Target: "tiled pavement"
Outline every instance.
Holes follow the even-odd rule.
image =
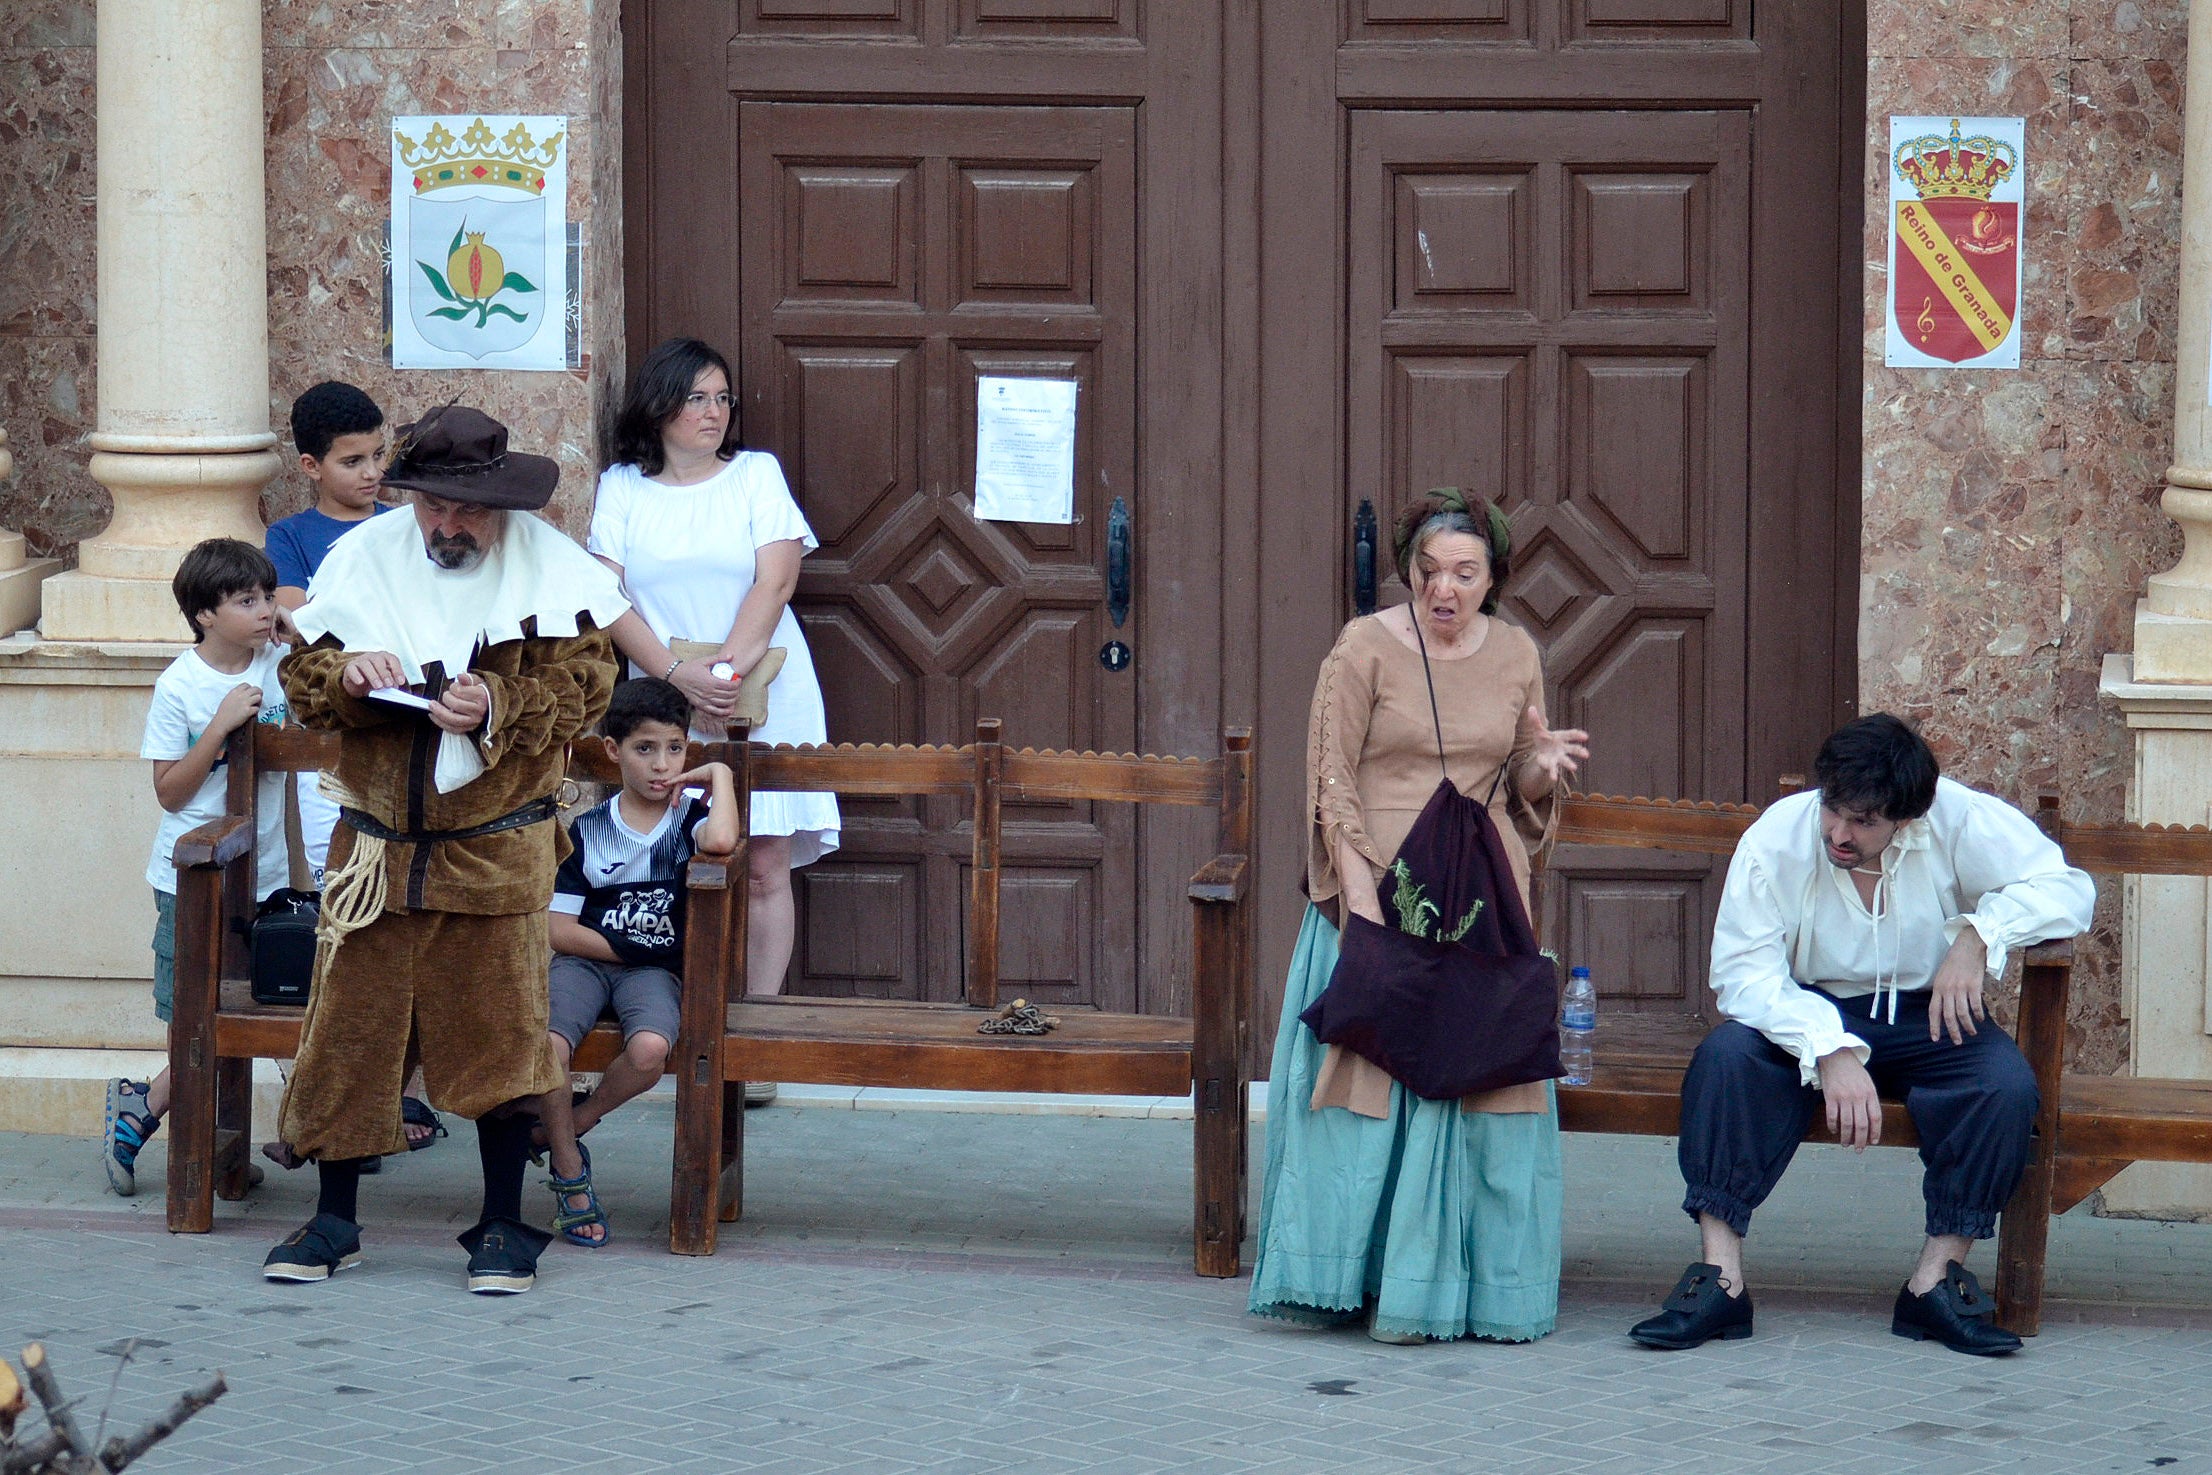
[[[67,1384],[98,1409],[125,1343],[140,1340],[115,1396],[114,1423],[134,1425],[207,1369],[223,1368],[234,1391],[137,1468],[159,1471],[1396,1471],[2170,1471],[2212,1475],[2212,1227],[2064,1218],[2053,1226],[2053,1306],[2044,1335],[2011,1361],[1979,1362],[1889,1337],[1885,1311],[1915,1234],[1913,1155],[1808,1150],[1761,1222],[1760,1335],[1681,1356],[1638,1352],[1620,1334],[1691,1253],[1665,1142],[1570,1137],[1569,1276],[1559,1332],[1535,1346],[1377,1347],[1356,1332],[1306,1334],[1244,1315],[1245,1282],[1200,1281],[1187,1272],[1188,1125],[1163,1120],[771,1109],[750,1114],[749,1211],[712,1261],[664,1254],[668,1110],[648,1100],[594,1136],[619,1239],[603,1252],[555,1247],[536,1292],[506,1301],[467,1297],[451,1235],[473,1217],[474,1150],[467,1130],[364,1184],[368,1262],[324,1287],[269,1287],[254,1273],[265,1247],[310,1209],[308,1175],[277,1175],[247,1206],[220,1205],[216,1234],[174,1238],[161,1229],[158,1147],[147,1154],[148,1194],[126,1203],[105,1195],[87,1143],[0,1136],[0,1348],[45,1339]]]

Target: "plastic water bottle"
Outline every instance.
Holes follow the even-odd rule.
[[[1592,1081],[1594,1036],[1596,1029],[1597,997],[1589,967],[1576,965],[1571,971],[1561,1010],[1561,1058],[1565,1072],[1563,1084],[1586,1085]]]

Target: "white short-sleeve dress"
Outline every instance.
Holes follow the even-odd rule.
[[[772,454],[741,451],[713,477],[691,486],[671,487],[648,480],[633,464],[610,466],[599,479],[588,541],[589,551],[622,566],[624,590],[658,638],[720,642],[728,635],[741,603],[754,585],[759,547],[796,538],[808,552],[818,545]],[[798,619],[787,604],[769,643],[784,648],[787,661],[769,691],[769,720],[752,734],[757,742],[797,744],[827,742],[826,716],[821,689]],[[839,845],[840,818],[833,794],[755,791],[751,805],[751,834],[791,837],[792,865],[806,865]]]

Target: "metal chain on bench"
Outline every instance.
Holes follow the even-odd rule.
[[[988,1035],[1041,1035],[1060,1025],[1059,1016],[1045,1014],[1040,1008],[1023,999],[1017,999],[1000,1007],[992,1017],[979,1024],[977,1033]]]

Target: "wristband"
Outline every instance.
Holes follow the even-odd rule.
[[[682,663],[682,658],[677,658],[672,660],[670,665],[662,678],[664,681],[671,680],[676,669],[678,669]]]

